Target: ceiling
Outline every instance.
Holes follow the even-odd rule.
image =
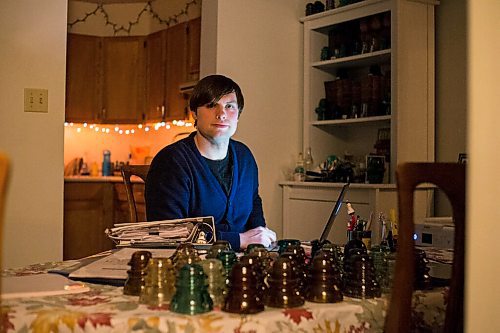
[[[149,1],[147,0],[83,0],[86,2],[100,4],[108,4],[127,3],[146,3]],[[71,0],[74,1],[76,0]]]

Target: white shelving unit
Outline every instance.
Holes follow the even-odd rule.
[[[363,156],[371,152],[376,141],[379,129],[389,128],[391,137],[389,179],[390,184],[351,184],[345,198],[351,202],[360,216],[366,219],[372,213],[389,215],[390,209],[397,209],[397,191],[395,183],[394,171],[397,164],[406,161],[434,161],[434,7],[437,1],[415,0],[366,0],[357,3],[302,18],[304,29],[304,68],[303,149],[312,148],[312,153],[316,162],[321,162],[331,155],[343,156],[346,150],[357,156]],[[326,97],[324,82],[334,80],[339,69],[345,69],[354,74],[367,73],[370,65],[380,64],[384,71],[390,70],[390,83],[391,107],[390,114],[350,119],[318,120],[315,110],[321,99]],[[282,182],[283,200],[283,237],[307,240],[318,238],[342,187],[340,183]],[[328,45],[328,33],[335,25],[386,12],[391,14],[390,49],[329,60],[321,61],[321,49]],[[415,213],[417,217],[431,216],[432,209],[431,188],[422,188],[416,196]],[[345,228],[346,213],[343,207],[330,233],[329,239],[336,244],[344,244],[347,239]],[[380,227],[376,222],[372,229],[372,244],[380,242]]]
[[[414,0],[367,0],[305,17],[300,19],[304,26],[304,61],[303,150],[310,146],[316,162],[324,161],[330,155],[344,156],[345,151],[361,157],[373,151],[379,129],[390,128],[391,138],[389,180],[394,183],[394,171],[397,164],[406,161],[434,161],[434,7],[438,1]],[[316,109],[321,99],[325,97],[324,83],[335,79],[338,69],[344,69],[359,76],[367,72],[371,65],[380,65],[387,73],[390,69],[391,110],[389,115],[381,115],[361,118],[326,120],[317,120]],[[320,57],[322,48],[328,45],[328,34],[338,24],[356,20],[380,13],[390,13],[391,21],[390,44],[391,48],[352,56],[322,61]]]

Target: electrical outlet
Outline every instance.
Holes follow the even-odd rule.
[[[48,89],[44,89],[24,88],[24,112],[39,112],[48,113]]]

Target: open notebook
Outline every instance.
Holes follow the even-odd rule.
[[[151,252],[154,257],[160,257],[167,258],[173,255],[176,249],[150,248],[144,248],[140,249],[123,247],[115,251],[111,254],[94,261],[87,265],[83,266],[69,274],[69,278],[96,283],[103,283],[120,286],[122,286],[128,275],[127,272],[130,268],[128,264],[133,253],[139,250],[143,250]]]
[[[86,292],[90,290],[88,286],[80,282],[76,282],[58,274],[41,274],[18,276],[1,277],[2,281],[1,298],[5,299],[47,296],[78,293]]]

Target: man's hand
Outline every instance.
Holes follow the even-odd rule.
[[[240,234],[240,249],[246,249],[249,244],[257,243],[266,246],[264,247],[269,247],[272,242],[276,241],[276,233],[270,229],[261,226],[256,228],[252,229]]]

